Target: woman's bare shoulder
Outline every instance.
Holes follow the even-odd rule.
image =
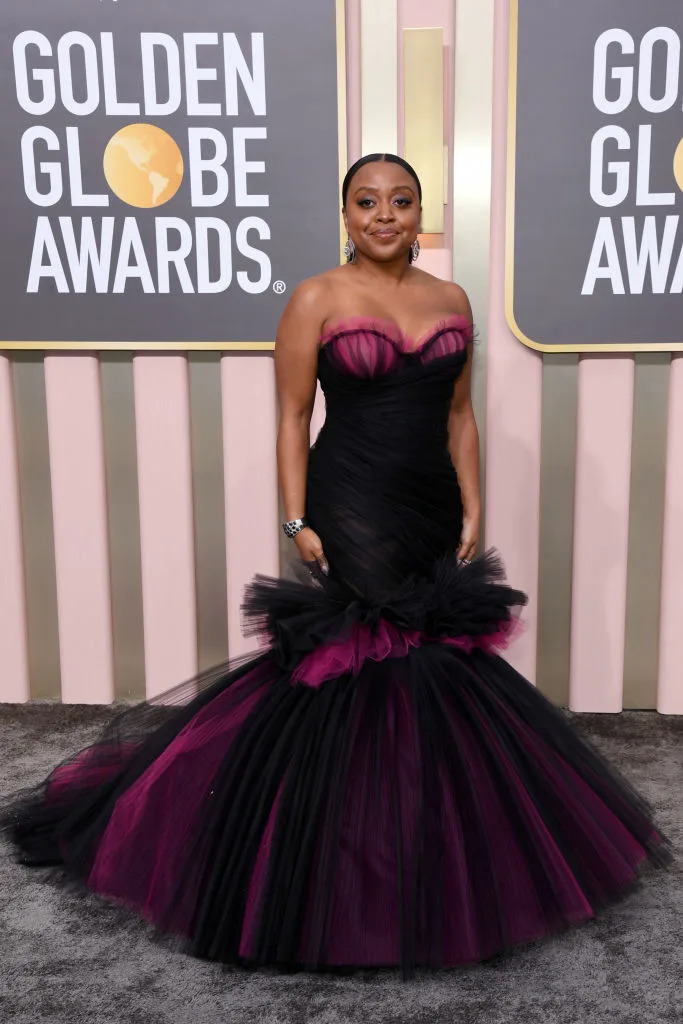
[[[435,304],[443,306],[455,314],[461,314],[471,319],[472,311],[468,296],[462,286],[455,282],[447,281],[418,268],[414,268],[416,273],[420,275],[420,284],[431,291],[438,300]]]
[[[301,311],[321,311],[324,317],[326,304],[331,302],[344,278],[344,267],[336,267],[303,280],[292,291],[289,302]]]

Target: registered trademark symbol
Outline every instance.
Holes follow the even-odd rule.
[[[283,294],[286,290],[286,285],[284,281],[280,280],[276,280],[273,284],[273,289],[276,294]]]

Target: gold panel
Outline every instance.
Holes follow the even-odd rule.
[[[60,650],[59,645],[50,463],[45,386],[44,362],[40,354],[18,353],[12,361],[23,540],[28,626],[28,645],[30,696],[34,699],[59,699],[61,690]]]
[[[222,422],[221,354],[194,352],[188,356],[189,369],[193,494],[195,541],[198,651],[198,666],[200,671],[227,659],[228,651],[224,460]]]
[[[569,353],[551,354],[543,356],[541,445],[538,598],[537,683],[540,691],[555,703],[567,707],[569,700],[570,640],[577,412],[578,406],[578,355]]]
[[[135,408],[132,354],[107,352],[100,355],[100,373],[102,396],[103,433],[106,483],[115,678],[115,700],[137,700],[145,697],[145,676],[137,455],[135,425]]]
[[[630,496],[623,704],[625,709],[655,709],[657,704],[662,553],[668,419],[670,358],[669,353],[641,353],[636,355]]]
[[[444,42],[442,28],[422,28],[403,30],[404,60],[404,157],[412,164],[421,180],[423,193],[422,233],[444,233],[444,194],[445,186],[444,163],[444,69],[443,64]]]

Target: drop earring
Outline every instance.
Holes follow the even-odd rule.
[[[415,262],[419,256],[420,250],[420,244],[417,239],[410,245],[410,262]]]
[[[355,257],[355,246],[353,240],[348,236],[343,252],[347,262],[352,262]]]

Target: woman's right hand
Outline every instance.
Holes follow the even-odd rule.
[[[294,541],[298,549],[301,560],[305,563],[317,562],[320,569],[326,576],[329,572],[329,566],[326,558],[324,554],[321,540],[317,533],[310,527],[305,527],[295,536]]]

